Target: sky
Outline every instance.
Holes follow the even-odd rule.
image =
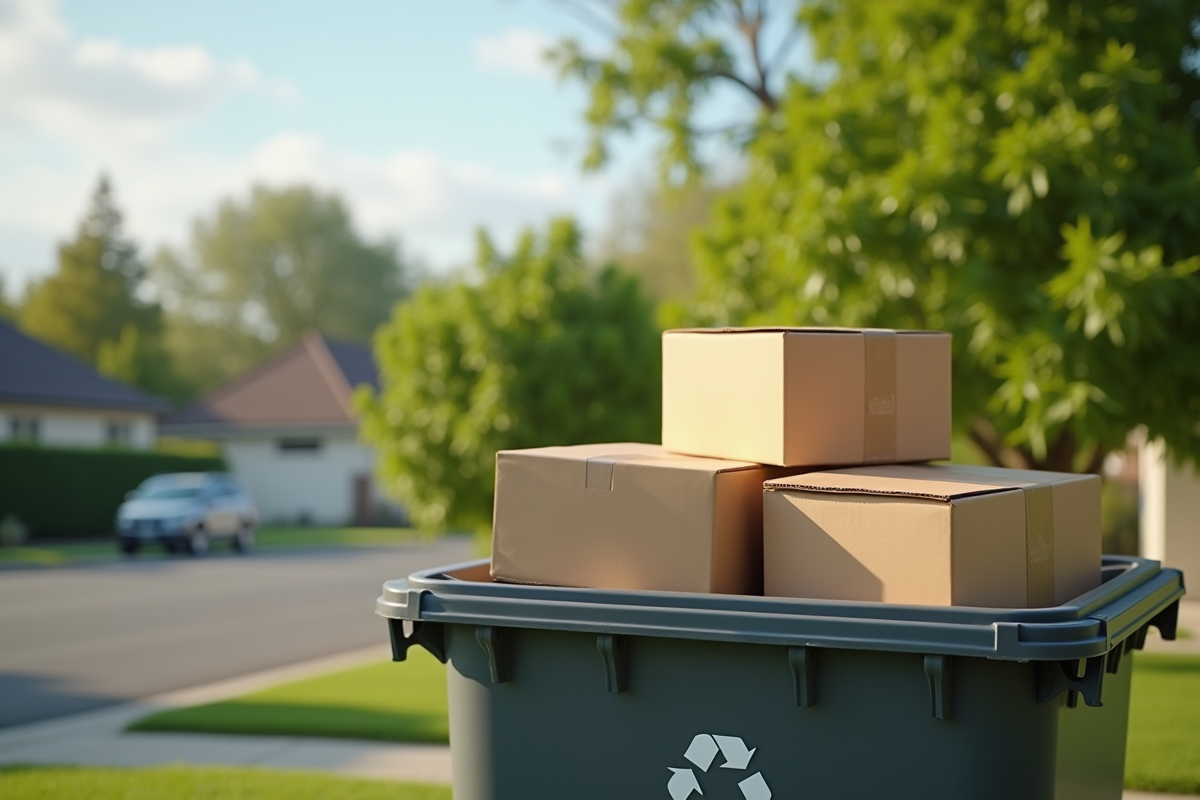
[[[595,42],[590,29],[553,0],[391,0],[289,0],[0,0],[0,268],[10,297],[53,268],[56,243],[72,236],[100,173],[110,175],[129,233],[147,256],[161,246],[185,247],[193,219],[211,213],[223,197],[245,198],[254,182],[277,186],[303,182],[340,194],[348,203],[360,232],[369,238],[398,237],[405,252],[436,272],[470,261],[475,227],[484,226],[504,245],[527,225],[541,225],[554,214],[574,214],[591,232],[601,231],[613,193],[651,171],[652,141],[644,134],[619,147],[613,167],[600,174],[584,174],[579,166],[585,143],[585,91],[577,84],[562,84],[540,57],[547,45],[567,34]]]

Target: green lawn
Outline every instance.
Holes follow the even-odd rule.
[[[280,686],[226,701],[155,713],[132,724],[130,730],[155,731],[178,731],[301,736],[322,736],[382,740],[448,743],[448,729],[445,668],[422,648],[412,648],[405,663],[384,662]]]
[[[153,800],[159,798],[184,800],[452,800],[450,786],[397,783],[336,777],[317,773],[243,768],[177,766],[127,769],[48,766],[15,766],[0,768],[0,796],[8,800],[59,800],[66,797],[84,800]]]
[[[288,547],[368,547],[404,544],[422,541],[422,534],[412,529],[400,528],[361,528],[263,527],[257,533],[258,548],[269,550]],[[120,559],[115,538],[102,538],[88,542],[52,543],[34,542],[27,546],[11,547],[0,547],[0,565],[55,566]],[[142,551],[137,558],[162,558],[167,556],[161,547],[153,546]],[[215,552],[228,551],[228,543],[214,544]]]
[[[24,564],[36,566],[61,566],[72,562],[100,557],[113,556],[116,552],[116,542],[107,540],[94,542],[44,545],[0,547],[0,564]]]
[[[302,546],[383,546],[416,542],[422,540],[422,534],[416,530],[405,528],[357,528],[263,527],[257,533],[257,545],[263,548]]]
[[[1146,791],[1200,794],[1200,656],[1168,655],[1140,652],[1135,657],[1126,769],[1126,787]]]

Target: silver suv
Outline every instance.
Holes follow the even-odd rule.
[[[143,545],[162,544],[170,553],[181,550],[196,555],[206,554],[215,539],[229,539],[235,550],[245,553],[253,549],[258,518],[256,507],[243,485],[227,472],[161,474],[148,479],[128,495],[117,511],[116,529],[120,550],[128,554],[136,553]]]

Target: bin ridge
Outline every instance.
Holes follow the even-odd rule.
[[[485,572],[486,561],[414,573],[399,592],[391,581],[376,604],[381,616],[448,624],[463,624],[757,644],[971,656],[1015,661],[1079,659],[1102,655],[1149,624],[1168,625],[1159,612],[1183,596],[1182,574],[1142,558],[1105,556],[1109,580],[1072,603],[1049,609],[999,609],[956,607],[907,606],[862,602],[812,601],[799,599],[702,595],[682,593],[611,591],[528,586],[453,579],[458,570]]]

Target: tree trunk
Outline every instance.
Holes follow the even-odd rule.
[[[1012,447],[1004,445],[1002,438],[993,425],[987,419],[979,419],[970,427],[969,436],[971,440],[992,465],[1009,468],[1063,472],[1078,472],[1098,474],[1108,450],[1097,444],[1085,463],[1079,464],[1080,448],[1071,429],[1064,429],[1048,446],[1044,458],[1038,459],[1027,446]]]

